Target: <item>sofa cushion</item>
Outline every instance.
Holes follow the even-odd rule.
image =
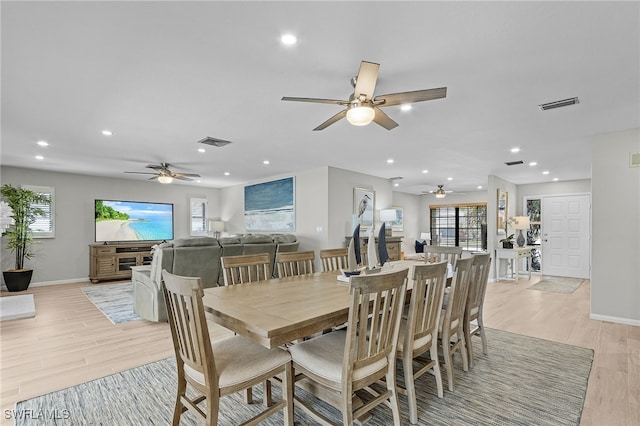
[[[223,237],[225,238],[220,238],[219,237],[218,242],[221,246],[234,245],[241,244],[240,238],[238,237]]]
[[[185,238],[173,240],[173,244],[174,248],[183,247],[188,247],[211,246],[219,246],[218,242],[215,238],[209,237],[192,237],[188,238]]]
[[[273,239],[268,235],[264,234],[253,234],[251,235],[244,235],[240,237],[240,241],[244,244],[252,244],[269,243],[273,243]]]
[[[295,235],[291,234],[270,234],[270,236],[275,243],[280,244],[289,243],[293,243],[297,242],[297,239]]]
[[[426,241],[422,241],[416,240],[415,243],[415,252],[418,253],[424,253],[424,249],[425,245],[427,245]]]

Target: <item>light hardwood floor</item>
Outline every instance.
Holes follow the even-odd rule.
[[[173,352],[169,328],[166,323],[158,324],[142,320],[114,325],[85,297],[80,288],[96,284],[84,282],[32,288],[26,292],[34,294],[37,314],[35,318],[0,322],[0,400],[2,424],[12,424],[7,418],[5,410],[12,410],[16,402],[111,374],[171,356]],[[585,426],[625,426],[640,425],[640,328],[589,319],[590,287],[588,280],[571,295],[536,291],[526,289],[540,278],[533,276],[531,282],[521,278],[517,284],[510,282],[489,283],[485,304],[485,326],[521,334],[594,349],[594,358],[581,423]],[[229,333],[217,327],[214,332],[222,338]],[[2,292],[2,296],[10,296],[8,292]]]

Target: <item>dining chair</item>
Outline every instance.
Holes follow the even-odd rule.
[[[296,385],[309,389],[341,411],[344,425],[350,425],[377,405],[384,403],[391,407],[394,425],[400,425],[400,418],[396,387],[395,365],[397,341],[402,311],[406,292],[408,268],[392,272],[350,277],[350,304],[346,329],[331,332],[291,346],[289,350],[292,357]],[[296,397],[296,405],[322,424],[335,424],[311,405]],[[370,397],[364,405],[354,404],[352,398],[355,391],[368,391]],[[370,385],[382,379],[386,380],[386,390],[379,392],[373,390]]]
[[[488,281],[491,260],[490,253],[473,254],[472,267],[466,306],[465,310],[463,327],[468,356],[469,366],[473,368],[474,364],[472,340],[471,337],[476,335],[481,337],[483,353],[487,355],[487,343],[483,321],[483,307]]]
[[[224,256],[220,258],[223,271],[224,284],[228,286],[237,284],[267,280],[271,278],[271,260],[268,253],[263,253],[259,254],[234,256]]]
[[[424,258],[430,260],[434,262],[438,262],[446,260],[455,268],[457,262],[462,256],[463,247],[455,246],[457,247],[442,246],[438,246],[426,245],[424,248]]]
[[[285,425],[293,425],[293,387],[291,357],[287,352],[278,348],[268,349],[242,336],[233,336],[215,343],[211,342],[202,299],[203,293],[201,279],[197,277],[186,277],[174,275],[163,269],[164,292],[172,338],[176,357],[178,381],[173,420],[173,426],[179,425],[182,414],[186,411],[190,411],[207,425],[214,425],[218,424],[219,399],[224,396],[244,390],[278,376],[282,387],[282,400],[264,410],[244,424],[254,425],[282,409]],[[206,400],[206,409],[197,405]],[[187,392],[187,388],[196,392]]]
[[[454,391],[453,358],[456,351],[460,352],[463,362],[463,370],[468,372],[468,360],[463,328],[464,314],[473,258],[458,258],[451,285],[448,289],[447,300],[441,314],[438,335],[438,339],[439,345],[442,350],[448,382],[448,387],[450,391]]]
[[[280,253],[276,255],[276,265],[278,273],[278,277],[282,278],[292,276],[310,274],[315,272],[315,252],[312,250],[308,251],[288,252]]]
[[[319,254],[322,264],[322,270],[323,272],[343,269],[348,270],[348,248],[334,248],[332,249],[326,249],[320,250]]]
[[[397,356],[402,363],[404,374],[404,388],[398,383],[398,392],[408,396],[409,414],[411,424],[416,424],[418,420],[415,381],[427,372],[432,373],[435,377],[437,387],[438,397],[443,398],[443,387],[438,352],[438,328],[441,312],[447,272],[447,261],[437,263],[414,266],[413,284],[407,318],[402,320],[398,339]],[[415,363],[419,363],[418,371],[414,371]],[[428,352],[429,358],[422,357]]]

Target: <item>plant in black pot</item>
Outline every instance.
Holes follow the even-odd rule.
[[[22,291],[27,289],[30,283],[33,270],[24,267],[25,259],[29,259],[34,255],[30,248],[33,243],[33,237],[30,227],[38,217],[46,213],[37,205],[46,205],[50,203],[50,199],[43,195],[24,188],[17,188],[6,183],[0,189],[0,194],[12,211],[13,224],[2,234],[7,242],[7,249],[15,254],[15,268],[3,272],[4,281],[9,291]]]
[[[513,247],[513,242],[515,234],[512,234],[507,237],[503,239],[499,240],[499,242],[501,242],[504,249],[512,249]]]

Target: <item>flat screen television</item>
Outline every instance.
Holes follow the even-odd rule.
[[[95,199],[95,242],[160,241],[173,239],[174,220],[173,215],[173,204],[169,203],[136,202],[132,201]]]

